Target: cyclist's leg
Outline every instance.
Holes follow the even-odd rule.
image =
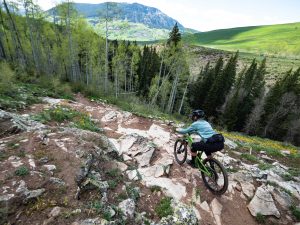
[[[190,150],[191,156],[191,160],[188,160],[187,163],[192,167],[196,167],[195,162],[195,161],[197,154],[197,145],[196,143],[192,143],[191,149]]]
[[[212,157],[212,153],[222,150],[224,147],[224,143],[222,142],[219,142],[215,143],[205,143],[205,150],[204,150],[206,155],[207,155],[208,158],[211,158]]]
[[[195,161],[197,156],[197,152],[199,151],[203,151],[204,150],[203,148],[204,142],[200,141],[202,142],[196,142],[192,143],[191,150],[191,154],[192,158],[189,162],[188,160],[188,164],[189,164],[194,167],[195,167]]]

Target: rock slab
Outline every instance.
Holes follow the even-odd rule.
[[[255,194],[253,198],[247,207],[252,215],[253,216],[257,216],[257,214],[266,215],[264,216],[269,216],[273,215],[277,217],[278,218],[280,218],[280,213],[277,209],[271,194],[266,186],[262,186],[258,187]]]

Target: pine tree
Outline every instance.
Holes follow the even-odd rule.
[[[297,118],[299,118],[299,113],[297,110],[300,104],[300,97],[299,99],[300,91],[300,68],[294,72],[288,71],[286,75],[281,79],[277,81],[275,85],[271,88],[266,98],[264,106],[264,112],[261,119],[261,123],[263,127],[262,135],[271,138],[275,138],[282,141],[287,134],[292,122]]]
[[[257,63],[255,59],[254,59],[248,69],[241,72],[231,93],[228,97],[226,104],[224,108],[223,116],[223,120],[228,130],[241,131],[245,126],[249,115],[255,107],[255,102],[257,102],[257,98],[262,97],[264,84],[265,66],[266,61],[264,59],[257,70]]]
[[[181,40],[181,34],[179,30],[177,22],[176,22],[172,30],[169,35],[168,44],[171,45],[171,43],[174,43],[175,46],[177,46],[178,42],[182,41]]]
[[[216,73],[214,81],[207,95],[204,105],[207,115],[216,118],[218,117],[218,112],[224,103],[226,99],[226,96],[229,92],[231,88],[234,83],[234,81],[236,74],[236,67],[237,63],[238,53],[234,54],[236,55],[231,56],[231,57],[225,66],[224,70],[217,64],[215,68],[215,73]]]

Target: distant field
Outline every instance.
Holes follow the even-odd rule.
[[[193,34],[184,36],[184,41],[188,44],[199,46],[204,46],[219,49],[233,51],[239,50],[242,52],[247,52],[261,54],[266,54],[279,55],[285,57],[300,56],[300,22],[296,23],[273,25],[259,26],[224,29],[212,31]]]

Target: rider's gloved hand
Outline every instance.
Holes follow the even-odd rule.
[[[182,128],[176,128],[176,132],[179,132],[181,129]]]

